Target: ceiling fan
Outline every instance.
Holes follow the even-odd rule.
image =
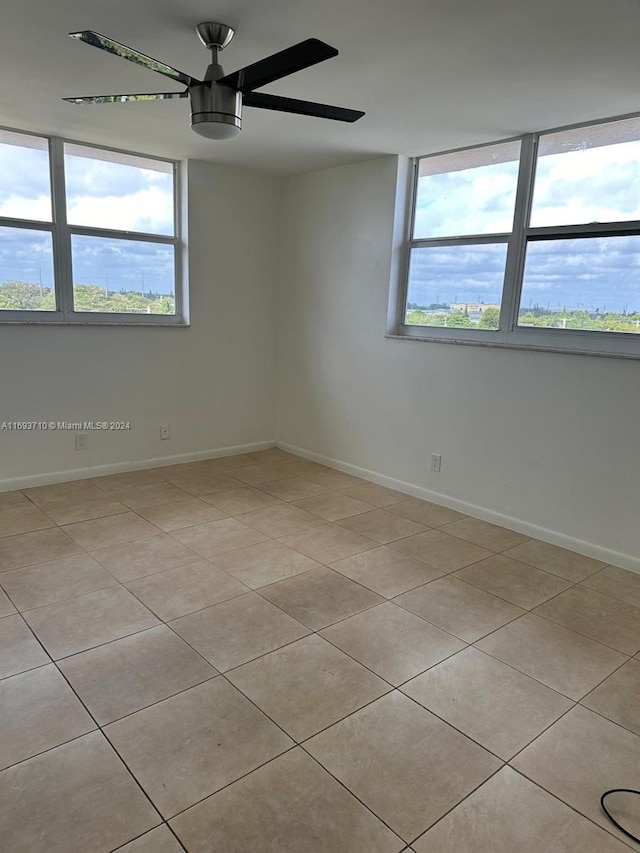
[[[228,139],[238,134],[242,126],[242,106],[254,107],[353,123],[363,116],[365,112],[257,92],[255,90],[284,77],[338,55],[338,50],[317,39],[308,39],[225,76],[217,55],[230,43],[235,33],[233,28],[220,23],[206,22],[196,26],[197,35],[204,46],[211,50],[212,60],[202,80],[196,79],[158,60],[152,58],[97,32],[89,30],[71,33],[71,37],[166,76],[186,86],[185,91],[147,94],[103,95],[62,99],[74,104],[98,104],[123,102],[191,98],[191,126],[194,131],[210,139]]]

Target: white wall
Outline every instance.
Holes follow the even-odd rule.
[[[542,528],[541,536],[593,554],[607,548],[626,556],[618,561],[631,567],[640,556],[640,362],[615,359],[385,339],[397,159],[390,157],[287,179],[284,196],[282,268],[279,287],[277,347],[278,441],[442,494],[450,502],[474,504],[485,517],[506,516]],[[442,473],[429,472],[429,453],[442,453]]]
[[[75,452],[73,433],[19,433],[0,431],[0,488],[11,488],[11,479],[65,472],[84,467],[111,465],[272,440],[274,433],[274,343],[273,292],[280,204],[280,185],[275,179],[243,170],[190,160],[188,185],[189,255],[192,327],[187,328],[0,326],[0,421],[39,421],[130,420],[131,432],[89,434],[89,450]],[[171,425],[171,440],[160,442],[158,426],[163,422]]]

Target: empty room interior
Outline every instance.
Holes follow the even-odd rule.
[[[0,846],[4,853],[614,853],[640,849],[640,73],[638,0],[540,2],[449,0],[211,0],[100,2],[22,0],[3,9],[0,37],[0,745]]]

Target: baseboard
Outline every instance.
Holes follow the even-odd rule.
[[[198,451],[189,453],[139,460],[128,461],[47,473],[40,475],[31,475],[14,478],[0,479],[0,492],[83,479],[92,478],[110,474],[161,467],[188,462],[235,455],[269,449],[275,447],[275,442],[270,440],[227,447]]]
[[[276,441],[275,446],[285,451],[404,493],[410,496],[437,503],[476,518],[508,528],[529,536],[616,566],[640,573],[640,558],[569,536],[558,531],[536,525],[529,522],[433,491],[410,483],[313,452],[282,441]]]

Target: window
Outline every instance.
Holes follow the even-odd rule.
[[[177,163],[8,130],[0,130],[0,322],[24,322],[184,324],[185,314],[181,289],[177,205]]]
[[[634,117],[587,126],[528,135],[516,140],[415,159],[412,174],[412,200],[405,259],[406,286],[392,334],[434,340],[540,348],[640,357],[640,118]]]

